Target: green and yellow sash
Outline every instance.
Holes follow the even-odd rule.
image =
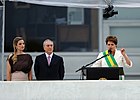
[[[109,67],[118,67],[118,65],[113,55],[111,54],[108,53],[108,51],[107,49],[104,53],[103,51],[103,55],[108,55],[109,54],[109,56],[106,56],[105,59]]]

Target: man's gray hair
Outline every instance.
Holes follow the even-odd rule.
[[[44,39],[43,46],[44,46],[46,42],[50,41],[51,42],[54,44],[52,40],[50,39],[46,39],[45,41]]]

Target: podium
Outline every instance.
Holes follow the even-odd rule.
[[[89,67],[87,68],[86,69],[86,80],[119,80],[119,76],[122,75],[124,75],[123,67],[91,67],[93,68]]]

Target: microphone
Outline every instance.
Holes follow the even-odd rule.
[[[109,49],[108,52],[110,55],[112,53],[111,49]]]
[[[108,52],[108,54],[104,55],[101,57],[86,65],[75,71],[77,72],[81,70],[86,69],[86,67],[90,65],[103,58],[107,56],[109,56],[109,53],[110,55],[112,51],[109,49]]]

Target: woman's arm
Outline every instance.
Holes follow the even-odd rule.
[[[6,69],[6,75],[7,81],[11,81],[11,67],[8,60],[6,62],[7,71]]]
[[[122,47],[121,52],[125,59],[127,64],[130,66],[132,66],[131,63],[131,61],[127,55],[124,48],[123,49]]]
[[[29,73],[28,71],[28,80],[31,81],[32,79],[32,71],[31,69]]]

